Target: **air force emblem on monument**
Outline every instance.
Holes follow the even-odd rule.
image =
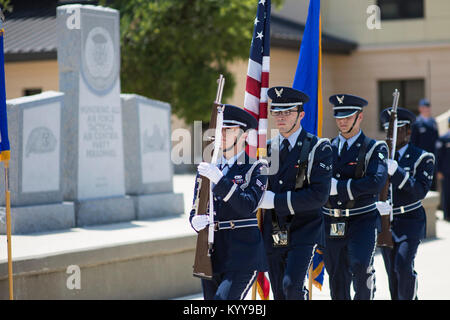
[[[28,137],[26,144],[26,152],[25,156],[28,157],[32,153],[40,154],[45,153],[49,153],[55,150],[57,145],[57,140],[55,136],[49,128],[45,127],[37,127],[32,130]]]
[[[146,129],[142,138],[143,140],[143,149],[142,151],[144,154],[150,152],[157,152],[168,151],[168,144],[165,138],[168,134],[165,132],[160,132],[163,130],[160,130],[159,126],[155,126],[152,134],[150,136],[147,129]]]
[[[101,94],[105,93],[114,83],[117,77],[119,68],[118,53],[116,52],[116,48],[109,30],[100,26],[98,26],[91,29],[83,39],[84,43],[83,58],[83,74],[87,83],[91,86],[90,87]],[[111,29],[113,32],[114,28]]]

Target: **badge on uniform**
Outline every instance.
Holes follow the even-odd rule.
[[[235,176],[234,177],[234,182],[238,184],[244,183],[242,182],[244,181],[242,175],[237,175]]]
[[[335,223],[331,223],[330,228],[330,232],[329,236],[333,238],[341,238],[345,237],[346,233],[346,226],[347,228],[346,222],[339,222]]]
[[[287,247],[289,243],[289,239],[288,232],[287,230],[284,230],[280,231],[273,231],[272,233],[273,243],[273,247]]]

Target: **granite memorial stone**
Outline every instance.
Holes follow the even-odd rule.
[[[121,94],[123,123],[125,163],[125,182],[126,194],[131,195],[134,201],[137,219],[145,219],[156,217],[182,214],[184,209],[183,194],[173,194],[173,165],[170,158],[171,144],[170,138],[171,128],[170,118],[171,114],[171,108],[170,104],[150,99],[134,94]]]
[[[59,79],[60,90],[65,93],[65,117],[67,121],[63,127],[63,143],[68,147],[63,159],[63,171],[64,199],[75,202],[77,226],[128,221],[134,218],[133,200],[125,195],[123,143],[120,92],[120,57],[119,12],[113,9],[89,5],[64,5],[57,8],[57,31]],[[75,19],[79,19],[79,23],[70,23]]]
[[[70,228],[75,226],[74,203],[63,203],[62,178],[62,155],[65,151],[64,146],[61,142],[64,102],[64,94],[60,92],[48,91],[40,94],[13,99],[7,101],[8,123],[11,147],[11,156],[9,176],[11,199],[12,232],[18,234]],[[0,186],[0,205],[5,207],[5,193],[3,182]],[[5,225],[0,225],[1,233],[5,233]],[[4,180],[4,171],[1,169],[0,180]]]

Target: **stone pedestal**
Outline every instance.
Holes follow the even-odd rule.
[[[422,203],[426,213],[427,224],[426,233],[426,238],[436,238],[436,213],[439,202],[439,192],[429,191],[426,196],[425,199],[423,199]]]
[[[158,217],[165,217],[169,216],[182,215],[184,210],[184,201],[183,194],[167,193],[162,193],[158,194],[142,195],[131,196],[133,199],[136,212],[136,220],[143,220]]]
[[[61,142],[62,132],[61,127],[65,120],[63,116],[64,104],[64,94],[60,92],[48,91],[41,94],[13,99],[7,101],[9,134],[11,149],[11,156],[9,174],[9,184],[11,195],[12,232],[16,234],[70,228],[75,225],[74,207],[72,202],[63,204],[62,177],[62,163],[61,158],[65,151],[65,145]],[[0,183],[0,211],[5,209],[5,184]],[[0,171],[0,179],[4,182],[4,172],[3,167]],[[4,226],[0,226],[0,233],[5,233]]]
[[[170,138],[171,130],[170,122],[171,108],[169,104],[132,94],[121,94],[122,106],[124,145],[124,151],[126,156],[125,167],[125,183],[126,193],[134,199],[136,219],[145,219],[156,217],[182,214],[184,210],[183,194],[173,194],[173,165],[171,159],[171,142]]]
[[[65,5],[57,8],[57,34],[59,77],[60,90],[65,93],[65,122],[63,127],[64,145],[68,148],[63,158],[64,168],[63,175],[64,199],[75,202],[77,226],[125,221],[134,219],[134,211],[131,205],[132,200],[125,196],[122,121],[120,98],[120,57],[119,12],[113,9],[87,5]]]
[[[64,202],[62,203],[35,205],[23,206],[15,206],[11,208],[11,234],[26,234],[73,228],[75,226],[74,203],[72,202]],[[0,234],[6,234],[6,224],[2,223],[0,226]],[[0,207],[0,214],[4,222],[5,220],[5,207]]]

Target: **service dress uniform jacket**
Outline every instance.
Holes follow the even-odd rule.
[[[416,299],[417,295],[417,274],[414,270],[414,260],[420,240],[426,237],[426,214],[421,202],[425,197],[431,186],[434,171],[435,159],[433,154],[425,151],[410,143],[404,147],[404,154],[397,160],[399,166],[390,179],[393,190],[393,219],[391,226],[394,242],[394,248],[392,249],[385,247],[382,248],[383,257],[388,275],[391,298],[394,300],[407,300]]]
[[[436,143],[439,137],[439,134],[437,124],[434,118],[431,117],[426,119],[419,115],[416,120],[412,125],[412,130],[411,135],[410,142],[420,148],[428,152],[435,154],[436,152]],[[432,183],[431,190],[436,190],[436,178],[434,175]]]
[[[450,130],[448,133],[440,137],[436,145],[436,153],[437,167],[437,171],[442,173],[444,177],[442,182],[441,203],[444,214],[444,219],[450,222]]]
[[[337,195],[330,196],[327,204],[323,209],[325,225],[326,244],[324,250],[324,260],[326,269],[329,275],[332,300],[350,300],[350,287],[352,279],[355,291],[354,299],[373,299],[375,290],[375,271],[373,267],[373,257],[375,252],[377,235],[381,231],[380,216],[375,204],[387,178],[387,169],[386,160],[388,156],[387,144],[383,141],[377,141],[367,137],[360,131],[359,135],[347,150],[339,137],[332,140],[333,156],[333,176],[337,181]],[[357,166],[363,168],[362,172],[357,176]]]
[[[228,170],[220,180],[213,188],[214,206],[215,214],[214,219],[216,228],[214,239],[212,258],[213,280],[202,280],[205,299],[243,299],[256,277],[257,273],[267,271],[267,263],[262,236],[257,224],[256,211],[266,187],[267,179],[267,163],[263,160],[250,160],[246,153],[242,152],[240,157]],[[194,194],[194,203],[197,196],[198,182],[196,182]],[[238,284],[230,290],[229,285],[234,282]],[[190,214],[190,222],[195,213],[193,209]]]
[[[264,241],[269,263],[269,273],[274,299],[307,299],[307,291],[303,286],[304,281],[315,250],[316,244],[324,244],[323,227],[323,217],[321,213],[321,208],[327,200],[329,195],[332,167],[332,153],[330,144],[328,139],[320,139],[300,128],[298,137],[283,163],[280,163],[278,170],[275,174],[269,175],[268,190],[275,192],[274,203],[274,209],[264,209],[263,227]],[[274,247],[273,231],[273,220],[275,216],[279,227],[283,230],[288,230],[288,246]],[[307,145],[309,145],[307,152],[307,164],[302,188],[296,190],[296,180],[299,169],[302,150]],[[276,152],[270,150],[278,150],[282,147],[280,143],[281,135],[268,142],[269,161]],[[272,158],[271,167],[274,162]]]
[[[436,122],[434,118],[430,118],[426,119],[421,116],[418,116],[412,126],[411,138],[410,139],[411,143],[428,152],[435,153],[435,146],[436,142],[439,137],[438,129]]]

